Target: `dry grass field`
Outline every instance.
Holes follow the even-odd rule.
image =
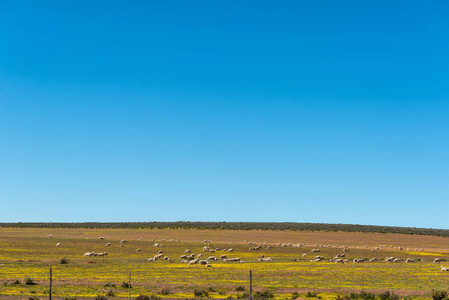
[[[0,299],[48,299],[49,269],[53,269],[53,288],[52,299],[94,299],[99,294],[111,299],[128,298],[128,288],[121,285],[128,280],[131,271],[132,299],[140,295],[152,295],[164,299],[175,299],[196,298],[207,294],[209,298],[237,298],[249,291],[249,270],[253,275],[253,291],[271,291],[277,299],[292,299],[292,295],[305,299],[334,299],[353,292],[365,291],[378,294],[387,291],[393,292],[402,298],[413,299],[429,298],[431,290],[449,289],[449,272],[440,272],[440,265],[449,267],[449,238],[429,236],[366,233],[289,231],[156,229],[66,229],[0,228]],[[202,258],[225,255],[229,258],[240,258],[243,263],[220,260],[209,261],[210,267],[188,264],[179,260],[187,248],[196,255],[202,254]],[[170,260],[147,261],[161,250]],[[348,263],[340,264],[328,260],[344,253]],[[204,252],[202,248],[209,245],[205,240],[211,240],[210,249],[220,249],[214,253]],[[107,253],[107,256],[84,257],[85,252]],[[395,257],[403,260],[397,263],[388,263],[383,260],[387,257]],[[313,256],[324,256],[324,261],[312,262]],[[366,259],[364,263],[354,263],[353,258]],[[266,258],[271,257],[273,261],[258,261],[262,255]],[[25,284],[25,278],[31,278],[36,284]],[[415,263],[404,263],[407,258],[415,259]],[[127,241],[122,248],[119,242],[123,239]],[[379,258],[377,262],[368,262],[373,257]],[[434,258],[441,258],[441,262],[433,263]],[[259,251],[249,249],[261,245]],[[64,257],[69,263],[60,264]],[[233,247],[233,252],[222,251]],[[310,251],[319,248],[319,253]],[[155,247],[156,242],[163,247]]]

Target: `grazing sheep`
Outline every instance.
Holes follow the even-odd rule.
[[[368,261],[373,262],[374,262],[378,260],[375,256],[374,258],[373,258]]]
[[[207,265],[208,263],[208,261],[206,260],[199,260],[198,264],[199,262],[199,265]]]
[[[106,256],[109,254],[106,252],[102,252],[104,253],[99,253],[96,255],[101,256],[104,257],[102,256]]]
[[[305,254],[304,252],[302,255],[303,258],[307,256],[306,252]]]
[[[207,258],[207,261],[213,260],[216,261],[217,259],[217,257],[215,256],[211,256]]]
[[[363,263],[364,261],[363,257],[362,259],[354,258],[353,261],[353,263]]]
[[[224,259],[228,256],[225,255],[222,255],[218,258],[220,259]]]
[[[156,253],[159,254],[163,254],[163,250],[160,250]]]
[[[136,252],[141,252],[143,250],[139,249],[136,249]]]
[[[46,236],[48,237],[46,238],[52,238],[54,237],[50,234]]]
[[[206,267],[212,267],[212,265],[210,264],[206,264],[205,268]]]
[[[189,260],[188,266],[189,266],[193,265],[198,264],[198,259],[194,259],[190,261]]]
[[[58,243],[57,242],[56,247],[58,247],[62,244],[60,243]]]
[[[240,260],[240,258],[228,258],[223,260],[225,262],[239,262]]]
[[[106,243],[106,246],[112,246],[112,244],[110,243]]]
[[[389,262],[389,263],[393,262],[395,258],[393,257],[386,257],[385,260],[385,262]]]
[[[449,273],[449,268],[448,267],[440,266],[441,268],[441,272],[446,271],[448,271]]]
[[[402,261],[402,259],[397,258],[393,260],[393,263],[398,263]]]
[[[266,250],[267,248],[267,250],[271,249],[271,246],[267,246]]]
[[[257,260],[259,261],[273,261],[273,258],[269,257],[265,258],[262,257]]]
[[[191,250],[187,249],[183,252],[186,253],[191,253]]]
[[[180,260],[184,259],[188,259],[187,255],[181,255],[180,258]]]
[[[105,240],[107,238],[103,237],[99,237],[99,240]]]
[[[124,244],[121,244],[120,247],[124,247]]]
[[[342,258],[339,258],[333,261],[336,263],[342,263],[343,265],[344,261]]]
[[[152,245],[155,247],[159,247],[159,245],[160,244],[156,243]]]
[[[233,248],[230,248],[226,251],[229,252],[233,252]]]
[[[120,240],[120,243],[123,244],[127,242],[126,240]]]
[[[433,261],[433,263],[436,263],[441,261],[441,258],[435,258]]]
[[[407,258],[405,262],[408,263],[414,263],[415,261],[415,259]]]
[[[169,257],[165,256],[164,259],[165,260],[169,261],[171,259]]]

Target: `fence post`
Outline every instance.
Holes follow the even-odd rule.
[[[252,300],[252,272],[250,269],[250,288],[249,295],[249,299]]]
[[[129,300],[131,300],[131,275],[132,271],[130,271],[129,276],[129,280],[128,284],[129,288]]]
[[[50,274],[49,287],[49,300],[53,299],[52,298],[52,294],[51,296],[52,292],[52,269],[50,266],[50,271],[49,276]]]

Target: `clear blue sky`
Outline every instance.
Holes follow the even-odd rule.
[[[449,228],[449,3],[444,1],[143,1],[40,1],[2,0],[0,9],[0,222],[31,221],[279,221],[364,224],[421,227]]]

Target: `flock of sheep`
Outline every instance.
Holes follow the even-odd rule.
[[[208,267],[212,267],[212,262],[220,260],[224,262],[231,262],[246,263],[237,257],[229,257],[225,254],[219,255],[210,255],[206,258],[203,258],[203,253],[214,253],[219,251],[229,253],[234,252],[233,248],[227,248],[223,249],[211,247],[212,241],[203,239],[203,243],[208,244],[203,247],[202,252],[196,255],[187,248],[179,258],[180,263],[185,263],[189,266],[198,265]],[[329,248],[333,247],[337,248],[342,247],[342,252],[327,260],[324,256],[319,255],[315,255],[309,262],[330,262],[346,264],[351,261],[345,255],[350,251],[348,245],[337,245],[333,246],[329,245],[307,245],[303,243],[297,244],[288,243],[286,244],[278,243],[277,246],[284,247],[304,248],[311,247],[310,253],[314,253],[321,252],[321,248]],[[398,263],[402,262],[409,263],[413,263],[424,260],[409,258],[404,259],[390,256],[383,259],[384,262],[391,263]],[[171,262],[171,258],[164,255],[164,250],[158,250],[153,257],[148,258],[149,263],[161,260]],[[255,246],[256,242],[247,242],[243,242],[252,245],[248,251],[255,251],[264,249],[269,250],[273,247],[264,242],[260,245]],[[86,252],[83,257],[96,257],[94,256],[104,257],[108,255],[108,252]],[[360,258],[353,258],[352,262],[359,264],[367,261],[372,262],[381,261],[375,257],[370,259]],[[403,247],[384,246],[374,247],[370,252],[379,251],[383,248],[387,248],[402,251]],[[268,262],[273,261],[273,257],[265,257],[265,255],[259,255],[258,262]],[[127,242],[126,240],[119,240],[120,247],[124,247]],[[164,247],[163,243],[154,243],[153,246],[157,248]],[[436,263],[444,261],[444,259],[436,258],[431,262]],[[442,272],[449,271],[449,267],[440,266]],[[307,253],[302,253],[303,260],[307,260]],[[113,243],[107,242],[105,247],[111,247]],[[169,242],[181,242],[178,240],[170,239]],[[102,235],[98,240],[107,240]],[[423,251],[423,249],[414,248],[415,251]],[[62,243],[57,243],[55,247],[60,247]],[[47,238],[52,238],[52,235],[48,235]],[[143,251],[140,249],[136,249],[137,252]],[[167,241],[162,238],[161,242]],[[411,251],[408,247],[406,251]],[[368,248],[367,245],[362,248]],[[155,242],[155,238],[151,241]],[[236,242],[230,242],[233,244]],[[300,261],[298,258],[296,261]]]

